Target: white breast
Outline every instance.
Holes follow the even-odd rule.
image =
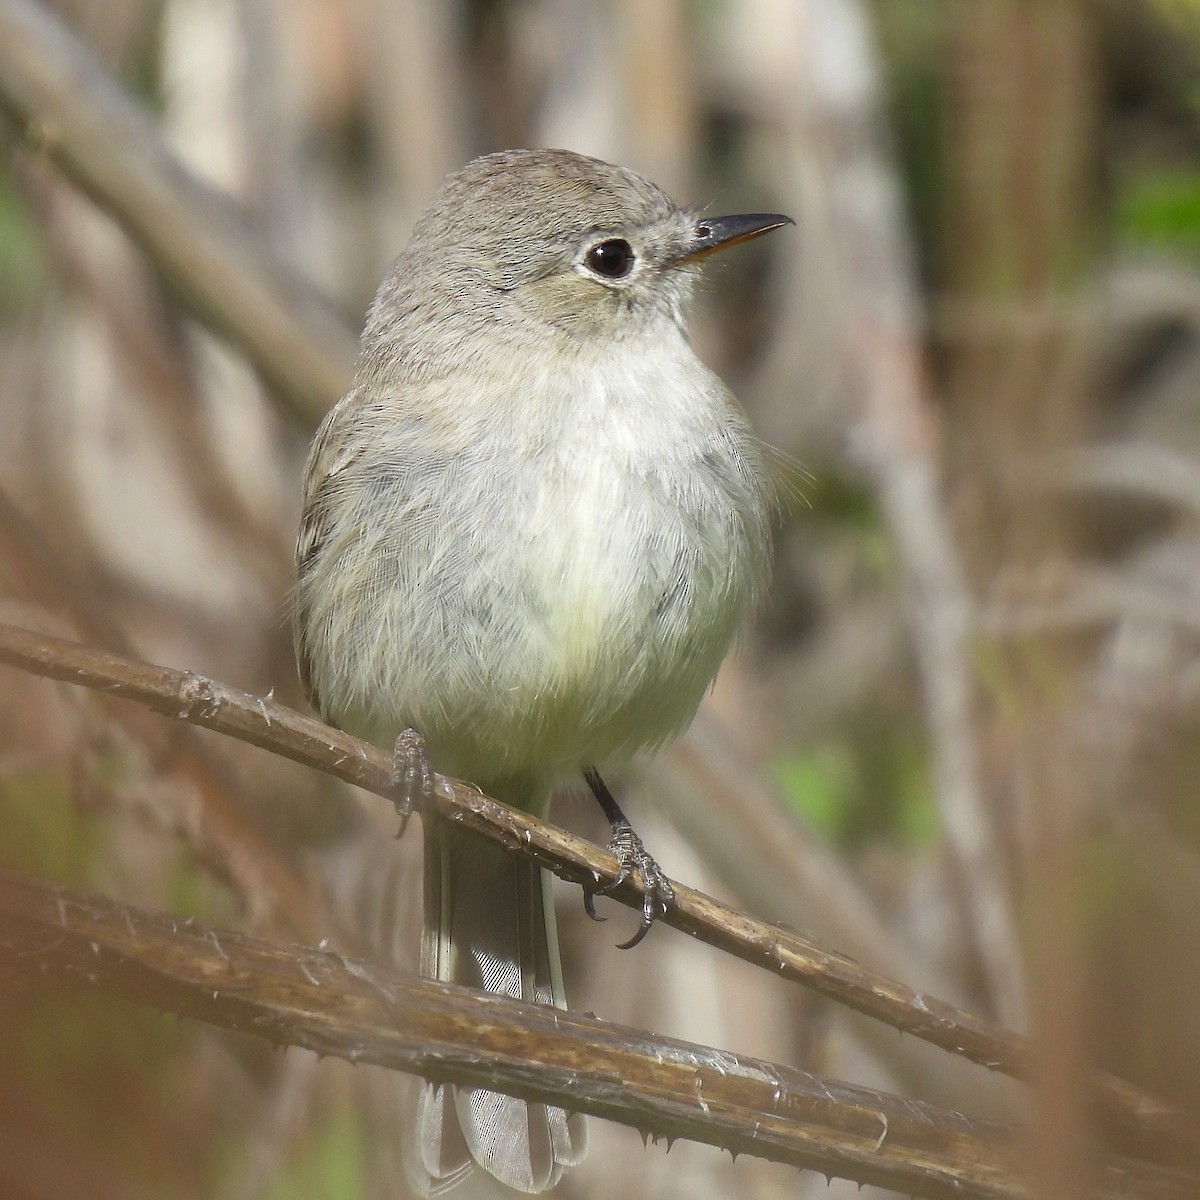
[[[583,740],[592,742],[594,760],[660,742],[687,722],[712,679],[759,583],[764,561],[762,497],[753,447],[722,383],[698,362],[682,339],[656,344],[653,351],[578,369],[571,378],[548,381],[542,409],[557,408],[545,424],[555,432],[537,462],[539,485],[524,562],[545,601],[545,618],[531,672],[551,679],[556,703],[577,714]]]
[[[349,727],[384,742],[409,724],[424,733],[438,769],[485,781],[505,772],[549,779],[656,744],[687,724],[761,582],[766,556],[761,470],[746,427],[723,386],[676,334],[639,347],[616,347],[600,361],[575,360],[552,373],[508,361],[496,376],[476,376],[469,396],[456,379],[395,400],[368,452],[345,468],[344,486],[358,490],[360,519],[340,544],[357,548],[353,578],[335,553],[319,566],[330,615],[313,612],[313,669],[330,711]]]

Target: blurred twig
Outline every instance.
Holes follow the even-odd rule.
[[[1024,1195],[1017,1130],[776,1065],[615,1025],[590,1017],[414,978],[321,950],[279,946],[7,873],[0,873],[0,943],[12,964],[28,975],[60,978],[286,1044],[460,1084],[486,1086],[625,1123],[656,1137],[685,1137],[731,1150],[928,1197],[1015,1197]],[[1126,1160],[1107,1161],[1097,1196],[1177,1197],[1196,1193],[1200,1179]]]
[[[970,1002],[962,986],[918,948],[902,929],[891,928],[861,879],[781,798],[703,706],[689,730],[644,769],[655,800],[725,888],[752,911],[803,930],[876,970],[904,980],[959,1007]],[[995,1079],[983,1080],[965,1059],[953,1064],[914,1040],[894,1038],[887,1026],[861,1018],[853,1022],[855,1041],[867,1046],[905,1093],[960,1107],[968,1080],[977,1104],[983,1084],[995,1082],[994,1098],[1006,1085]]]
[[[1200,466],[1193,455],[1180,452],[1168,446],[1142,442],[1126,442],[1118,444],[1099,444],[1070,448],[1055,456],[1044,473],[1043,482],[1048,486],[1075,488],[1131,495],[1178,508],[1191,517],[1200,514]]]
[[[252,696],[193,673],[167,669],[7,625],[0,625],[0,661],[39,674],[138,702],[162,714],[224,733],[333,775],[385,798],[394,793],[392,762],[383,751],[265,697]],[[1028,1047],[1021,1036],[872,971],[785,928],[741,914],[692,889],[676,883],[674,902],[663,920],[678,929],[783,978],[799,982],[844,1005],[992,1069],[1023,1078],[1029,1069]],[[615,856],[528,814],[495,802],[468,784],[438,776],[434,802],[439,815],[500,844],[510,852],[527,854],[562,878],[590,889],[611,885],[618,875]],[[1103,1115],[1135,1138],[1163,1146],[1200,1147],[1200,1133],[1187,1118],[1117,1078],[1097,1074],[1093,1080],[1094,1095]],[[633,908],[643,903],[639,880],[631,877],[611,894]]]
[[[66,27],[41,6],[28,0],[0,0],[0,103],[32,146],[49,156],[130,233],[164,275],[184,293],[198,315],[241,348],[289,408],[303,422],[313,424],[345,387],[357,348],[350,332],[316,296],[312,286],[290,277],[250,228],[244,213],[185,169],[146,117],[117,86]]]
[[[105,328],[125,370],[136,385],[129,390],[139,401],[146,425],[165,434],[166,446],[175,452],[170,461],[200,505],[232,537],[252,548],[247,560],[269,584],[291,574],[292,564],[286,538],[267,513],[249,503],[231,484],[208,429],[210,415],[200,393],[193,354],[183,353],[179,338],[169,338],[165,322],[155,319],[154,302],[160,296],[139,249],[123,239],[116,245],[100,244],[79,223],[77,209],[85,205],[60,178],[26,171],[22,180],[31,208],[42,222],[57,275],[85,298]]]
[[[1193,636],[1200,631],[1200,616],[1195,603],[1195,594],[1177,585],[1173,590],[1154,577],[1140,578],[1136,569],[1116,570],[1092,567],[1062,568],[1056,572],[1053,590],[1039,597],[1028,585],[1006,588],[1002,579],[990,604],[980,613],[979,629],[995,637],[1014,639],[1055,632],[1075,632],[1131,620],[1149,621],[1165,629],[1177,629]]]
[[[353,945],[324,903],[320,893],[288,857],[282,853],[246,803],[236,795],[228,773],[191,729],[164,748],[160,729],[152,728],[145,712],[124,705],[116,711],[115,720],[135,744],[147,750],[161,773],[173,772],[195,789],[195,805],[184,803],[168,819],[185,830],[199,853],[208,855],[258,920],[268,915],[276,928],[292,930],[299,937],[337,933],[341,944]],[[86,588],[0,487],[0,561],[11,567],[49,612],[62,616],[80,633],[133,654],[133,646],[123,630],[86,600]]]
[[[1020,0],[948,6],[946,25],[946,209],[941,250],[946,287],[970,306],[1033,307],[1035,317],[1063,308],[1083,286],[1100,208],[1094,181],[1100,164],[1101,42],[1095,6],[1084,0],[1032,5]],[[979,744],[986,747],[991,811],[1021,838],[1022,852],[1012,867],[1025,911],[1037,917],[1027,923],[1028,1012],[1037,1078],[1030,1099],[1030,1170],[1044,1196],[1083,1196],[1095,1134],[1083,1084],[1093,1052],[1088,1039],[1090,904],[1085,898],[1091,815],[1102,786],[1100,762],[1081,734],[1088,658],[1080,641],[1052,635],[1003,642],[976,697]],[[1084,348],[1070,321],[1041,324],[1024,319],[945,346],[942,362],[949,441],[946,454],[964,565],[978,596],[989,596],[1002,573],[1035,580],[1073,553],[1081,541],[1073,514],[1027,486],[1028,464],[1087,440],[1095,414]]]
[[[907,614],[927,712],[935,793],[945,837],[964,899],[964,910],[995,1009],[1009,1024],[1023,1023],[1021,958],[1004,860],[983,792],[970,653],[973,602],[951,528],[939,470],[940,441],[937,414],[931,403],[920,334],[923,332],[913,265],[894,173],[886,157],[877,119],[881,100],[862,13],[842,0],[819,0],[809,5],[813,35],[805,45],[810,58],[799,76],[825,181],[823,215],[837,253],[843,329],[857,393],[862,397],[849,436],[876,489],[904,567]],[[820,68],[833,42],[854,62],[837,78]],[[855,38],[845,38],[848,7],[860,18],[851,23]]]

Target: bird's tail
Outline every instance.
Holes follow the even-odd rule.
[[[518,999],[565,1007],[554,916],[545,872],[534,863],[507,854],[483,838],[432,817],[425,822],[425,898],[421,972],[429,978],[461,984]],[[416,1104],[416,1129],[408,1153],[412,1184],[428,1195],[440,1195],[468,1176],[476,1165],[510,1188],[529,1194],[553,1188],[566,1168],[579,1164],[586,1152],[586,1129],[582,1116],[549,1105],[521,1100],[483,1089],[424,1082]]]

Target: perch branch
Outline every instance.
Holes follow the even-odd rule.
[[[86,986],[284,1044],[458,1084],[481,1085],[621,1122],[656,1137],[683,1138],[925,1197],[995,1198],[1023,1196],[1017,1129],[822,1078],[799,1070],[618,1026],[595,1018],[415,978],[321,950],[286,947],[0,871],[0,948],[20,973]],[[1111,1157],[1103,1166],[1099,1196],[1179,1197],[1196,1194],[1200,1178]]]
[[[194,673],[169,669],[0,623],[0,663],[137,702],[161,714],[233,736],[332,775],[385,798],[393,794],[392,761],[383,751],[267,698],[241,692]],[[1027,1041],[1019,1035],[879,974],[788,929],[738,912],[693,889],[675,884],[675,899],[663,921],[710,945],[808,987],[833,1000],[986,1067],[1023,1079],[1030,1065]],[[484,796],[470,785],[438,776],[434,804],[439,815],[536,861],[567,881],[587,887],[614,883],[618,869],[616,857],[561,829]],[[1200,1135],[1190,1119],[1114,1076],[1096,1072],[1092,1088],[1102,1119],[1141,1145],[1170,1155],[1200,1149]],[[639,879],[629,878],[611,894],[633,908],[642,905]]]
[[[192,847],[216,864],[251,913],[272,920],[273,926],[305,941],[335,929],[342,945],[353,946],[347,930],[297,863],[283,852],[242,796],[222,763],[195,728],[176,727],[183,737],[172,737],[164,744],[163,732],[169,728],[141,707],[121,706],[114,708],[116,723],[143,752],[154,759],[161,775],[174,773],[191,784],[203,819],[192,821],[181,811],[174,811],[167,819],[186,824]],[[51,547],[0,485],[0,559],[49,611],[63,615],[75,632],[90,639],[105,642],[131,654],[132,646],[123,629],[86,601],[86,585]]]

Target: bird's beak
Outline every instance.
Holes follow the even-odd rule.
[[[780,214],[755,213],[702,218],[697,221],[693,228],[691,241],[683,249],[677,261],[682,262],[694,261],[731,246],[748,240],[794,222],[790,217]]]

